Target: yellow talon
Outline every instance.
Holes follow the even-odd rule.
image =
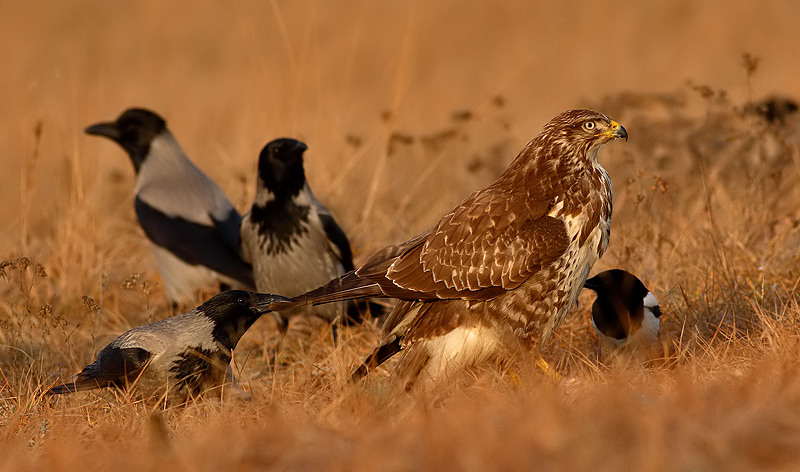
[[[539,357],[536,362],[536,364],[544,373],[546,375],[552,379],[558,381],[562,379],[562,376],[554,369],[550,366],[548,362],[541,357]]]
[[[512,386],[516,389],[518,389],[521,385],[521,381],[517,373],[512,370],[508,370],[508,374],[510,378]]]

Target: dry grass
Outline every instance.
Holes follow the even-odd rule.
[[[650,2],[622,7],[616,2],[487,2],[469,7],[455,2],[257,2],[202,4],[148,1],[110,5],[96,0],[58,4],[42,0],[0,7],[0,37],[3,41],[0,124],[4,203],[0,210],[0,469],[317,469],[340,470],[484,469],[543,470],[796,470],[800,461],[800,259],[800,121],[775,127],[744,111],[747,100],[776,92],[798,97],[795,45],[800,43],[795,2]],[[237,349],[237,369],[253,401],[206,402],[164,412],[103,391],[48,400],[40,394],[59,377],[70,377],[122,330],[167,316],[168,309],[149,249],[132,213],[132,169],[116,146],[80,134],[86,124],[111,118],[130,105],[148,106],[163,114],[188,154],[222,186],[241,210],[251,199],[256,152],[270,139],[289,134],[309,142],[307,170],[318,197],[328,204],[351,236],[358,262],[385,244],[400,241],[425,228],[469,192],[492,181],[546,120],[563,109],[585,105],[600,109],[627,126],[632,141],[608,145],[600,156],[616,186],[611,248],[595,269],[622,267],[640,276],[660,299],[664,313],[662,344],[651,362],[604,362],[588,320],[588,296],[543,353],[567,380],[554,382],[524,367],[513,377],[495,371],[477,372],[474,381],[426,396],[393,394],[378,373],[361,386],[347,386],[346,375],[376,341],[376,326],[345,330],[336,349],[321,329],[316,344],[289,346],[281,366],[269,364],[275,331],[269,319],[259,320]]]

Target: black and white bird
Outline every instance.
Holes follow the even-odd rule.
[[[144,398],[163,398],[170,404],[180,403],[207,392],[219,394],[232,358],[232,353],[240,339],[251,325],[264,313],[268,311],[270,303],[286,299],[280,296],[232,290],[217,295],[191,311],[127,331],[101,350],[95,361],[83,369],[72,382],[52,387],[47,393],[51,395],[110,387],[126,390],[133,388],[138,395]]]
[[[168,297],[173,303],[194,304],[199,290],[216,284],[249,290],[255,290],[251,266],[240,257],[240,216],[219,186],[190,161],[168,129],[165,120],[153,112],[143,109],[127,109],[115,122],[99,123],[86,128],[85,133],[106,137],[118,143],[129,155],[137,175],[135,190],[135,211],[140,224],[151,243]]]
[[[592,321],[599,338],[608,347],[614,349],[633,343],[638,343],[645,346],[652,344],[658,336],[661,313],[657,299],[637,277],[623,270],[613,269],[601,273],[589,279],[584,283],[584,287],[596,292],[597,296],[592,306]]]
[[[242,256],[252,264],[256,288],[260,292],[278,293],[291,297],[310,291],[353,269],[351,249],[346,235],[333,218],[329,210],[315,198],[305,178],[303,156],[308,147],[302,142],[288,137],[270,141],[262,150],[259,157],[255,200],[250,210],[241,220]],[[342,301],[317,307],[304,306],[272,313],[283,332],[289,319],[298,314],[313,314],[333,323],[344,318],[347,307],[346,302]]]

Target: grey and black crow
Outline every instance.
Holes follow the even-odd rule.
[[[589,279],[584,283],[584,287],[596,292],[597,297],[592,306],[592,321],[599,337],[606,346],[615,349],[632,342],[638,342],[644,345],[652,344],[658,336],[661,312],[657,299],[637,277],[623,270],[613,269],[601,273]]]
[[[264,313],[268,311],[270,303],[287,299],[279,296],[232,290],[217,295],[191,311],[127,331],[101,350],[95,361],[83,369],[73,382],[53,387],[46,393],[53,395],[109,387],[127,390],[132,388],[140,397],[164,399],[170,404],[180,403],[212,390],[218,393],[225,381],[233,350],[247,329]]]
[[[534,352],[553,333],[573,306],[592,266],[607,249],[611,227],[612,181],[597,159],[600,148],[611,140],[628,138],[625,128],[601,113],[590,110],[571,110],[558,115],[545,126],[541,133],[526,145],[504,173],[490,186],[476,191],[425,232],[401,244],[381,249],[360,267],[311,292],[293,298],[292,303],[278,302],[272,307],[279,310],[301,304],[319,304],[363,297],[392,297],[400,300],[384,322],[382,343],[353,374],[356,379],[396,353],[405,352],[393,374],[410,388],[416,378],[440,381],[476,363],[504,357],[521,349]]]
[[[252,264],[256,287],[259,292],[279,293],[290,297],[308,292],[353,269],[351,249],[346,235],[333,218],[329,210],[315,198],[305,178],[303,156],[308,147],[302,142],[288,137],[270,141],[262,150],[259,157],[255,199],[250,211],[242,218],[241,231],[243,257]],[[347,310],[346,302],[342,301],[317,307],[303,306],[272,314],[284,332],[289,319],[298,314],[313,314],[333,323],[343,319]],[[352,308],[350,316],[356,315]]]
[[[118,143],[129,155],[137,175],[135,190],[135,211],[140,224],[151,243],[168,297],[175,303],[194,303],[199,289],[218,284],[255,291],[251,266],[240,257],[240,216],[219,186],[190,161],[168,129],[165,120],[153,112],[143,109],[127,109],[115,122],[99,123],[86,128],[85,133],[106,137]]]

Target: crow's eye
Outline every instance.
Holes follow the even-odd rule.
[[[592,130],[596,127],[596,123],[593,121],[588,121],[583,124],[583,128],[586,130]]]
[[[240,305],[247,305],[247,298],[243,296],[242,296],[237,299],[237,303]]]

